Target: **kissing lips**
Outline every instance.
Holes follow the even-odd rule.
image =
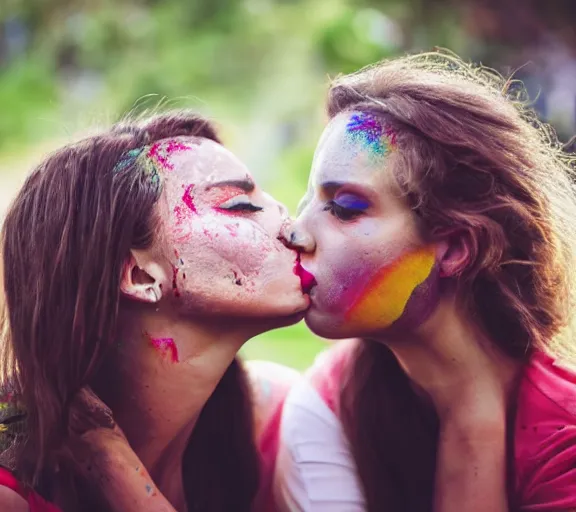
[[[300,277],[302,290],[306,294],[310,293],[311,289],[317,284],[314,275],[302,267],[300,260],[300,254],[298,254],[297,259],[295,263],[294,269],[294,273]]]

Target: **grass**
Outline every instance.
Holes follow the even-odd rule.
[[[309,331],[303,321],[293,326],[268,332],[254,338],[248,342],[242,350],[242,355],[248,359],[266,360],[282,364],[302,371],[311,365],[316,355],[326,346],[326,342],[315,336]]]

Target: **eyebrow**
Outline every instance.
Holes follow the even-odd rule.
[[[213,188],[217,188],[232,187],[240,189],[248,193],[253,191],[255,188],[255,183],[249,180],[227,180],[208,185],[206,188],[207,191]]]
[[[346,184],[345,182],[331,181],[327,181],[329,182],[324,182],[320,184],[321,189],[322,189],[327,192],[332,193],[341,188]]]
[[[346,183],[342,182],[334,181],[327,181],[329,182],[324,182],[320,184],[320,188],[327,194],[333,194]],[[309,190],[302,199],[298,205],[297,210],[298,215],[304,210],[310,201],[310,195]]]

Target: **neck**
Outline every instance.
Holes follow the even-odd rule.
[[[415,387],[431,400],[440,416],[445,412],[452,411],[456,405],[465,409],[469,403],[476,403],[486,390],[502,394],[507,402],[510,396],[520,368],[521,364],[505,355],[470,319],[466,314],[458,310],[454,299],[441,302],[435,312],[417,332],[412,332],[404,336],[396,336],[392,339],[383,340],[394,354]]]
[[[229,322],[224,331],[217,326],[188,321],[155,311],[145,313],[125,312],[121,315],[119,336],[116,350],[94,383],[97,394],[108,404],[131,445],[161,490],[173,502],[183,500],[181,472],[183,455],[199,414],[244,342],[252,336],[245,327],[232,328]]]

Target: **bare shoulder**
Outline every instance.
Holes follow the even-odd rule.
[[[280,364],[267,361],[252,360],[246,362],[245,365],[249,378],[255,403],[260,406],[264,406],[272,400],[277,399],[286,394],[293,385],[300,380],[301,374],[295,369]]]
[[[0,510],[4,510],[14,512],[29,512],[29,507],[27,502],[15,491],[7,487],[0,485]]]
[[[297,371],[289,367],[276,363],[265,361],[253,360],[245,363],[251,386],[254,405],[254,414],[258,430],[265,427],[281,408],[292,386],[301,379],[301,374]]]

